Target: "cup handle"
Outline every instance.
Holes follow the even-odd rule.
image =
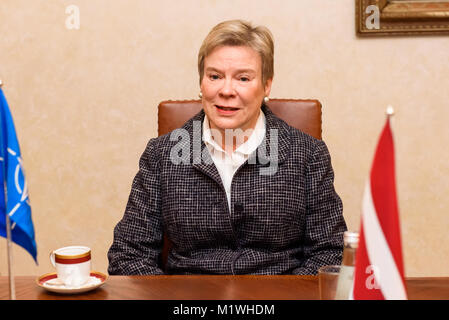
[[[51,254],[49,255],[51,263],[53,266],[54,267],[56,267],[55,262],[55,252],[53,251],[49,253]]]

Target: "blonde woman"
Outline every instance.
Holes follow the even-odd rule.
[[[274,115],[264,103],[269,97],[273,76],[274,45],[270,31],[264,27],[253,27],[250,23],[240,20],[224,21],[214,27],[206,37],[199,51],[198,67],[203,110],[175,132],[150,140],[140,160],[138,173],[135,177],[124,216],[114,229],[114,240],[108,254],[109,274],[315,274],[321,265],[340,264],[343,245],[343,236],[346,226],[342,213],[342,203],[333,186],[333,173],[329,153],[325,143],[291,127]],[[165,233],[172,243],[165,268],[161,266],[159,260]],[[177,139],[184,136],[190,137],[186,141],[201,146],[199,151]],[[187,151],[185,158],[178,158],[178,151]],[[192,141],[198,136],[202,141]]]

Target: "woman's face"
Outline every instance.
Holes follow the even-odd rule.
[[[218,129],[223,135],[226,129],[235,129],[239,128],[244,131],[248,129],[253,129],[257,121],[264,96],[268,96],[270,92],[272,79],[267,79],[265,86],[262,82],[262,61],[260,56],[256,51],[249,47],[243,46],[222,46],[214,49],[204,60],[204,75],[201,83],[202,101],[204,110],[208,118],[211,129]]]

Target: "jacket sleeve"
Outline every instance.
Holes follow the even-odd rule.
[[[347,229],[343,214],[342,202],[334,188],[334,174],[331,163],[331,159],[327,147],[323,141],[319,140],[307,167],[306,183],[307,187],[307,211],[305,233],[303,241],[303,262],[301,267],[294,269],[293,274],[317,274],[319,267],[326,265],[341,265],[343,246],[343,233]]]
[[[157,140],[151,139],[140,159],[139,164],[139,170],[134,179],[124,215],[114,229],[114,237],[113,242],[108,252],[108,258],[109,262],[108,273],[112,275],[157,274],[164,274],[158,265],[158,261],[162,246],[161,202],[160,185],[160,170],[159,153],[157,149]]]

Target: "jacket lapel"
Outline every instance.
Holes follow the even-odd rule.
[[[288,155],[290,147],[290,133],[289,126],[284,122],[273,114],[271,110],[263,103],[261,110],[264,112],[266,120],[266,131],[265,138],[259,146],[249,157],[248,164],[267,165],[273,166],[284,162]]]
[[[200,171],[211,178],[216,182],[221,185],[222,185],[221,177],[205,144],[202,138],[202,123],[204,119],[205,112],[202,110],[182,127],[189,132],[190,138],[190,154],[192,161],[192,165],[195,169]]]

